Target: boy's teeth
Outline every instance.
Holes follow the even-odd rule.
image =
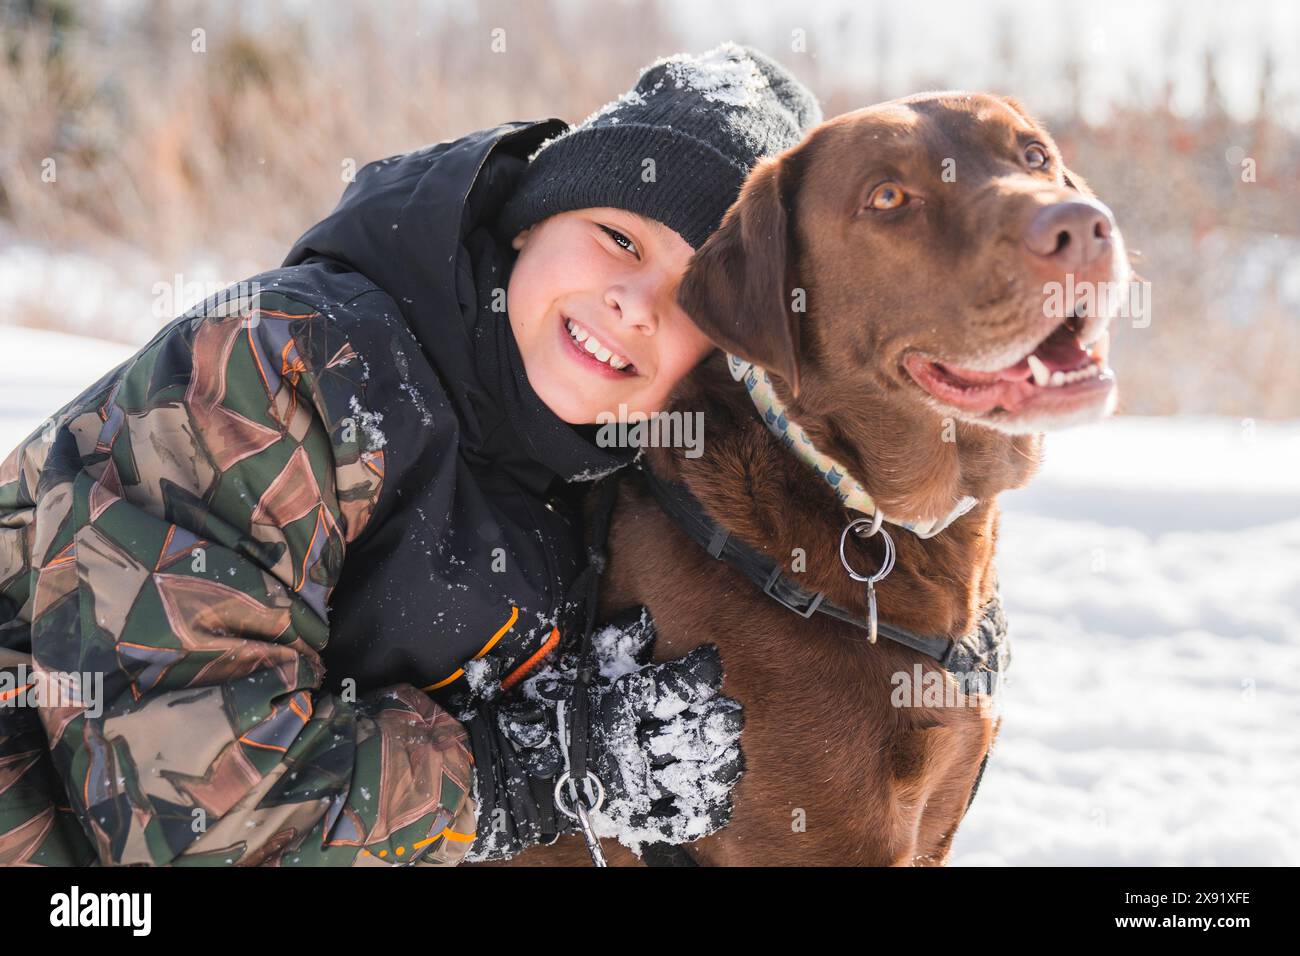
[[[603,346],[597,338],[571,320],[566,320],[566,326],[570,334],[587,352],[600,361],[604,362],[616,370],[622,370],[629,365],[629,360]]]
[[[572,320],[568,320],[567,325],[571,335],[581,344],[587,338],[589,333],[584,329],[577,326]]]

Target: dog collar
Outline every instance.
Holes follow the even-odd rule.
[[[790,418],[784,405],[776,395],[767,370],[727,352],[728,367],[733,379],[744,384],[762,419],[770,431],[797,456],[811,466],[830,486],[841,502],[847,507],[874,517],[880,510],[864,487],[848,473],[848,469],[831,457],[817,449],[804,429]],[[978,504],[978,499],[965,495],[948,514],[938,519],[910,522],[891,519],[881,513],[882,520],[903,528],[922,538],[929,538],[938,534]]]

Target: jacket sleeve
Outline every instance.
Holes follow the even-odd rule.
[[[361,695],[323,693],[321,652],[328,639],[328,601],[346,553],[375,510],[384,475],[383,431],[364,401],[369,369],[328,315],[276,292],[212,303],[174,322],[137,355],[68,404],[0,464],[0,636],[29,629],[32,666],[28,690],[43,727],[53,771],[102,865],[383,865],[412,862],[453,865],[466,854],[476,829],[472,760],[466,730],[426,694],[406,683]],[[0,848],[9,823],[0,793]]]

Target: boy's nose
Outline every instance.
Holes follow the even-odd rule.
[[[616,313],[618,326],[633,329],[644,334],[652,334],[656,331],[659,321],[654,301],[634,294],[626,294],[607,297],[607,302]]]

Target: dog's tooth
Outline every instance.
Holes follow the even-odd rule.
[[[1035,355],[1032,354],[1028,356],[1028,361],[1035,384],[1041,387],[1047,385],[1050,379],[1050,374],[1044,363]]]
[[[1050,379],[1050,386],[1058,386],[1064,383],[1065,379],[1064,373],[1059,370],[1052,372]]]

